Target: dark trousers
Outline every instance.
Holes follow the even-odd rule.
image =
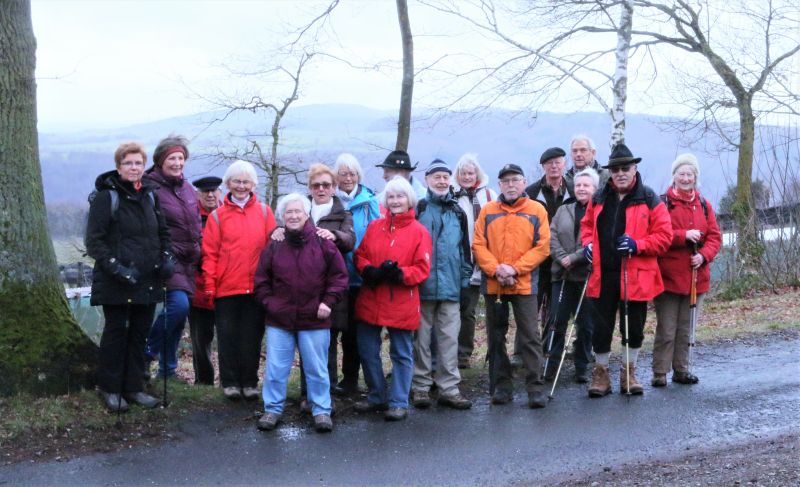
[[[129,305],[103,305],[105,324],[101,337],[96,375],[97,383],[101,390],[112,393],[129,392],[140,392],[144,390],[143,378],[144,368],[144,350],[149,329],[154,317],[155,305]]]
[[[256,387],[258,382],[258,370],[262,345],[265,329],[263,308],[250,293],[219,298],[215,300],[215,316],[217,332],[220,381],[222,387]]]
[[[541,370],[543,361],[541,335],[538,326],[536,296],[532,295],[511,295],[503,296],[501,301],[496,301],[496,296],[485,294],[487,322],[487,329],[489,340],[489,353],[490,387],[492,394],[496,388],[511,392],[513,388],[512,381],[512,368],[506,350],[506,335],[509,327],[504,308],[507,302],[511,304],[517,328],[517,332],[520,336],[520,354],[524,365],[526,389],[529,393],[541,389],[543,384]]]
[[[625,335],[625,306],[620,284],[620,271],[608,272],[603,268],[601,275],[601,288],[599,298],[591,300],[596,312],[596,318],[592,341],[595,353],[606,353],[610,352],[616,316],[619,313],[619,326],[623,345],[627,344],[632,348],[641,348],[644,337],[643,331],[647,312],[647,301],[628,301],[628,324],[630,339]]]
[[[554,374],[560,360],[565,343],[565,336],[569,320],[575,313],[583,288],[584,282],[562,281],[557,281],[552,284],[552,296],[554,300],[551,309],[549,323],[544,332],[544,348],[548,347],[552,329],[554,330],[552,346],[550,348],[550,359],[548,367]],[[576,319],[576,340],[574,350],[574,360],[576,371],[586,370],[591,360],[592,348],[592,339],[594,324],[594,311],[590,299],[583,299],[580,312]]]
[[[476,317],[476,309],[480,294],[480,286],[476,286],[471,285],[461,289],[460,302],[460,315],[461,325],[458,338],[458,356],[459,360],[469,359],[474,349],[474,340]]]
[[[215,332],[215,311],[211,309],[200,308],[192,306],[188,316],[192,348],[193,365],[195,377],[195,384],[200,384],[213,385],[214,381],[214,369],[211,357],[211,347]]]

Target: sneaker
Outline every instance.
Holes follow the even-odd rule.
[[[151,409],[156,407],[162,402],[154,397],[150,395],[143,392],[137,392],[135,393],[127,393],[122,396],[130,403],[134,403],[139,405],[147,409]]]
[[[123,398],[121,394],[113,393],[109,393],[101,390],[97,390],[103,402],[107,409],[111,412],[126,412],[129,408],[127,401]]]
[[[507,404],[513,401],[513,392],[503,389],[496,389],[491,399],[492,404],[498,405],[502,405]]]
[[[258,399],[259,395],[259,389],[255,387],[244,387],[242,390],[242,394],[245,400],[252,401]]]
[[[412,390],[412,397],[411,401],[412,405],[416,408],[422,409],[426,409],[432,405],[432,401],[430,397],[428,392],[423,390]]]
[[[223,388],[223,393],[226,398],[232,401],[239,401],[242,397],[242,392],[238,387],[232,386]]]
[[[374,412],[382,412],[388,410],[388,405],[385,403],[372,403],[366,400],[355,402],[353,406],[354,411],[361,413]]]
[[[455,394],[447,395],[443,395],[439,396],[438,400],[438,404],[459,410],[463,410],[470,409],[472,405],[472,401],[462,396],[460,392],[456,392]]]
[[[264,412],[257,422],[257,429],[263,431],[270,431],[275,429],[281,418],[279,414],[268,412]]]
[[[667,386],[667,381],[666,374],[659,374],[655,373],[651,381],[651,385],[654,387],[663,387]]]
[[[689,372],[681,372],[675,371],[672,377],[672,381],[678,383],[691,385],[699,383],[699,378],[695,375]]]
[[[315,416],[314,417],[314,426],[316,431],[322,433],[327,432],[331,432],[333,428],[333,424],[330,416],[326,414],[320,414]]]
[[[542,389],[537,391],[529,392],[528,395],[528,404],[529,408],[536,409],[545,408],[547,404],[547,397]]]
[[[407,409],[401,408],[389,408],[384,415],[384,419],[387,421],[400,421],[406,419],[407,415]]]

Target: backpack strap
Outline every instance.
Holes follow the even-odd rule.
[[[492,198],[491,193],[488,187],[486,187],[485,190],[486,201],[488,202],[492,201]]]
[[[418,221],[422,213],[426,210],[428,202],[426,199],[420,199],[417,204],[417,206],[415,210],[415,217]]]
[[[708,217],[708,206],[707,200],[698,194],[698,198],[701,206],[703,210],[704,216],[707,221]],[[668,210],[673,210],[674,206],[669,199],[668,194],[664,193],[664,194],[660,195],[660,199],[667,205]]]
[[[218,227],[220,224],[220,220],[218,214],[217,209],[216,209],[212,211],[209,216],[213,218],[217,225]]]

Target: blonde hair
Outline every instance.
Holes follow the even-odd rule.
[[[310,166],[308,170],[308,188],[311,189],[311,181],[318,176],[324,174],[328,174],[331,178],[332,185],[335,189],[337,186],[337,182],[336,175],[331,168],[326,165],[319,163],[315,163]]]

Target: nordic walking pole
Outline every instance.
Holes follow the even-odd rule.
[[[693,350],[695,345],[695,334],[697,319],[697,270],[693,265],[692,267],[690,294],[690,328],[688,362],[688,372],[691,372],[691,366],[693,354]],[[693,255],[697,253],[697,244],[696,241],[693,245]]]
[[[577,319],[581,310],[582,302],[583,301],[588,283],[588,277],[584,284],[579,301],[577,306],[576,311],[569,328],[567,334],[564,347],[562,353],[550,393],[548,397],[551,401],[554,396],[554,391],[557,384],[566,354],[566,345],[570,340],[576,324]]]
[[[626,377],[626,395],[630,396],[630,373],[629,350],[629,321],[628,298],[628,265],[629,255],[625,255],[623,258],[623,283],[624,305],[624,329],[625,333]]]
[[[168,401],[167,394],[168,392],[167,385],[167,319],[168,315],[167,310],[167,293],[166,282],[163,288],[164,297],[163,310],[163,326],[162,349],[162,362],[164,367],[162,371],[163,373],[163,393],[162,408],[166,408],[168,405]]]
[[[561,304],[568,273],[568,269],[565,269],[564,278],[559,293],[557,303],[555,309],[555,314],[552,313],[552,308],[549,312],[548,320],[549,336],[543,371],[542,372],[542,377],[546,374],[550,359],[556,330],[555,329],[555,319],[559,311],[560,305]],[[566,342],[565,343],[565,350],[566,348]]]

